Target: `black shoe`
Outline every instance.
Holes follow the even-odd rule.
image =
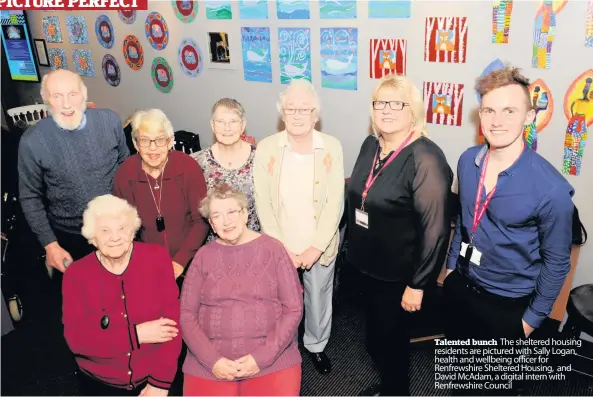
[[[361,396],[380,396],[381,394],[381,385],[379,384],[375,384],[371,386],[366,388],[357,395]]]
[[[327,355],[323,352],[317,353],[313,353],[309,352],[310,357],[316,370],[321,374],[327,374],[331,372],[331,363]]]

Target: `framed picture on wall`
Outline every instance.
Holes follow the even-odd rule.
[[[231,70],[235,69],[235,61],[232,52],[230,44],[229,35],[227,32],[208,32],[208,41],[209,63],[208,67],[214,69],[224,69]]]
[[[48,53],[45,40],[43,39],[34,39],[35,49],[39,66],[48,67],[50,67],[50,65]]]

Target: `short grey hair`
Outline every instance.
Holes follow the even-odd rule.
[[[248,208],[248,201],[247,197],[243,191],[227,184],[221,184],[214,186],[208,190],[206,197],[204,197],[200,203],[199,209],[200,213],[203,217],[208,219],[210,216],[210,205],[213,200],[222,199],[235,199],[241,208],[241,209]]]
[[[211,119],[213,119],[215,113],[219,108],[223,108],[235,112],[240,118],[243,122],[245,119],[245,112],[244,108],[240,102],[232,98],[222,98],[217,101],[213,106],[211,112]]]
[[[315,88],[311,82],[305,79],[293,79],[290,83],[286,90],[281,93],[277,102],[276,106],[277,110],[282,117],[284,115],[283,110],[286,103],[285,102],[287,95],[292,91],[296,90],[300,90],[306,92],[311,98],[313,102],[313,106],[316,110],[314,112],[318,118],[321,106],[320,102],[319,97]]]
[[[132,132],[133,139],[136,139],[139,130],[143,130],[152,132],[157,131],[164,133],[170,138],[174,138],[174,130],[171,122],[163,111],[159,109],[150,109],[146,110],[142,110],[135,112],[131,118]]]
[[[83,224],[81,232],[83,236],[90,242],[95,238],[97,218],[103,216],[122,216],[126,218],[126,224],[130,226],[134,234],[138,231],[141,225],[141,221],[136,208],[131,205],[124,199],[109,194],[95,197],[88,203],[87,208],[83,214]]]
[[[47,104],[48,100],[46,93],[47,93],[47,83],[49,79],[53,76],[57,74],[67,74],[74,78],[78,81],[80,88],[81,92],[83,95],[85,103],[87,102],[88,98],[88,90],[82,78],[77,74],[71,71],[64,69],[58,69],[45,74],[42,78],[40,92],[42,98],[44,103]]]

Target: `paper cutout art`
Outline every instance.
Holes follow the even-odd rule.
[[[42,24],[45,38],[47,42],[52,43],[62,43],[63,41],[61,29],[60,24],[59,17],[55,16],[48,16],[42,18]]]
[[[157,57],[152,61],[151,72],[151,76],[156,89],[163,93],[168,93],[172,90],[173,86],[173,73],[171,68],[166,60],[162,57]]]
[[[232,19],[232,10],[230,1],[222,0],[211,0],[209,1],[205,1],[206,11],[206,15],[207,19],[216,20],[227,20]]]
[[[319,5],[320,19],[355,19],[357,16],[357,0],[320,0]]]
[[[588,47],[593,47],[593,0],[589,0],[587,8],[586,16],[585,37],[585,46]]]
[[[320,32],[321,44],[321,86],[325,88],[330,88],[350,90],[357,90],[357,72],[358,50],[357,40],[358,38],[358,28],[322,28]]]
[[[122,21],[127,24],[132,24],[135,22],[136,18],[136,11],[134,10],[121,10],[117,12],[119,16]]]
[[[239,11],[240,19],[254,19],[252,20],[268,19],[268,4],[267,0],[239,0]]]
[[[424,60],[428,62],[457,63],[465,63],[466,59],[466,47],[468,31],[467,17],[426,17]]]
[[[311,46],[310,30],[307,28],[278,28],[278,46],[280,65],[280,80],[282,84],[288,84],[293,79],[303,78],[311,81]]]
[[[462,117],[464,88],[463,84],[444,83],[438,82],[424,82],[424,101],[427,120],[428,123],[452,126],[462,126]]]
[[[406,60],[407,40],[403,39],[370,39],[370,78],[379,79],[389,74],[406,75]]]
[[[309,0],[276,0],[277,14],[277,19],[310,19],[310,7]]]
[[[231,60],[231,56],[229,38],[227,33],[223,32],[208,32],[209,40],[209,46],[210,62],[213,64],[230,64]]]
[[[64,69],[68,69],[67,55],[65,49],[61,48],[48,48],[48,54],[50,65],[52,70]]]
[[[268,27],[262,28],[258,27],[254,28],[248,27],[242,27],[241,32],[242,52],[243,62],[244,78],[246,81],[265,82],[272,82],[272,70],[270,48],[270,31]]]
[[[545,0],[536,15],[534,29],[533,40],[532,67],[542,69],[549,69],[550,65],[552,46],[556,31],[556,12],[553,7],[552,0]]]
[[[74,49],[72,53],[73,62],[77,73],[82,76],[91,77],[96,76],[92,55],[90,50],[86,50]]]
[[[106,81],[109,85],[114,86],[114,87],[119,85],[121,80],[121,74],[119,66],[115,58],[111,54],[106,54],[103,58],[102,62],[102,66],[103,76]]]
[[[179,64],[182,70],[187,76],[194,77],[198,76],[203,67],[204,59],[197,43],[192,38],[184,38],[178,48],[178,58]]]
[[[179,20],[184,23],[190,23],[196,18],[198,10],[198,1],[171,1],[174,13]]]
[[[149,42],[153,48],[157,50],[161,50],[165,49],[168,44],[169,40],[169,32],[168,27],[166,22],[160,13],[156,12],[151,12],[147,17],[145,23],[145,30],[146,36]]]
[[[492,43],[500,44],[504,43],[508,43],[511,16],[513,5],[513,0],[495,0],[493,3]]]
[[[69,38],[70,43],[75,44],[88,44],[88,33],[85,16],[66,16],[66,22]]]
[[[125,37],[123,44],[123,54],[125,59],[128,66],[134,70],[138,70],[142,68],[144,61],[144,54],[143,49],[137,37],[133,35],[129,35]]]
[[[411,0],[368,0],[368,18],[410,18],[411,14]]]
[[[562,170],[563,174],[577,176],[580,174],[582,159],[588,135],[588,129],[593,123],[593,69],[589,69],[574,80],[565,94],[564,103],[564,111],[565,115],[568,119],[568,125],[565,136],[563,169]]]
[[[109,49],[112,48],[115,42],[115,34],[113,26],[108,16],[104,15],[100,15],[97,19],[95,25],[95,32],[100,45],[105,48]]]
[[[551,0],[552,5],[554,12],[558,13],[559,12],[563,9],[566,4],[568,0]],[[539,0],[539,5],[541,6],[545,1],[546,0]]]
[[[548,124],[552,116],[554,108],[554,102],[549,88],[542,79],[538,79],[532,83],[529,88],[532,101],[532,106],[535,111],[535,117],[533,122],[524,128],[524,140],[532,150],[537,151],[537,141],[538,135]]]

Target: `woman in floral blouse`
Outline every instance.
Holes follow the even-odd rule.
[[[248,228],[254,231],[260,231],[260,226],[255,209],[252,172],[255,153],[255,146],[247,142],[243,138],[246,124],[244,107],[237,101],[229,98],[224,98],[217,101],[212,108],[211,127],[214,134],[214,142],[212,146],[192,155],[198,162],[203,171],[208,189],[225,183],[242,191],[248,197]],[[211,231],[206,241],[211,241],[215,237]]]

